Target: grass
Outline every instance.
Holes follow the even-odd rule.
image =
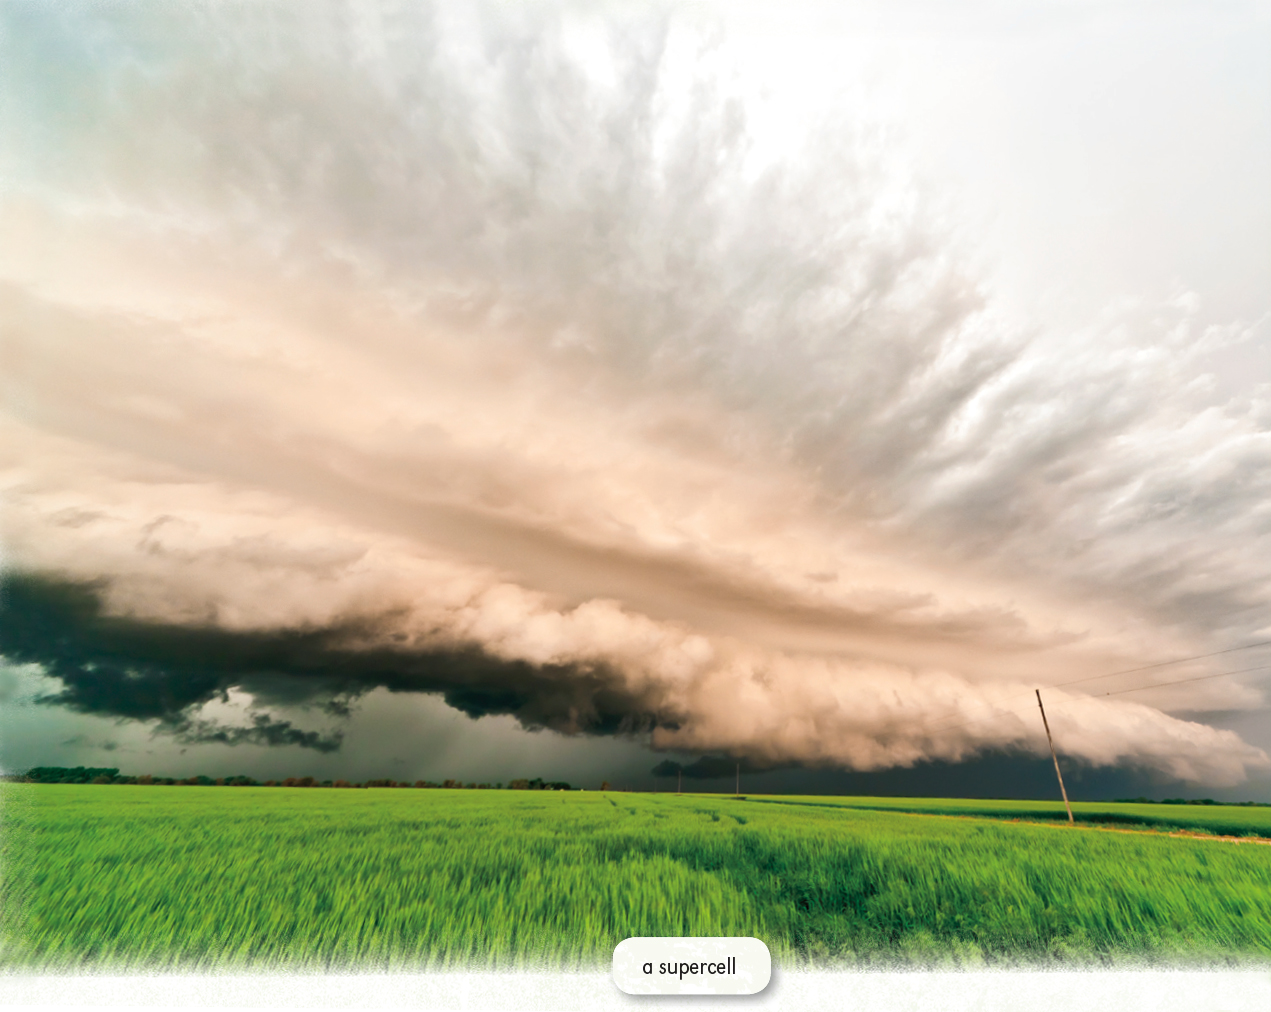
[[[1271,847],[1081,831],[976,819],[927,819],[851,806],[862,799],[730,799],[726,797],[545,792],[13,785],[3,787],[4,929],[0,959],[9,969],[285,970],[593,967],[606,965],[616,942],[633,935],[755,935],[787,966],[1091,966],[1266,963],[1271,956]]]

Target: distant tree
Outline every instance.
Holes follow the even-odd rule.
[[[26,782],[39,783],[87,784],[94,782],[110,783],[119,773],[118,768],[88,768],[80,766],[74,768],[52,767],[36,767],[26,771],[25,778]],[[97,777],[105,777],[105,781],[96,781]]]
[[[611,785],[608,781],[604,781],[602,784],[600,789],[603,791],[607,791],[611,789]]]
[[[23,773],[2,778],[10,781],[40,783],[165,785],[200,786],[257,786],[375,788],[428,788],[463,789],[576,790],[566,782],[548,782],[539,777],[529,780],[518,778],[507,783],[469,782],[447,779],[440,784],[425,780],[412,782],[381,778],[353,784],[346,780],[318,780],[311,776],[286,778],[261,782],[244,775],[213,778],[201,774],[177,779],[148,774],[138,776],[120,775],[117,768],[57,767],[35,767]],[[1211,799],[1185,801],[1181,799],[1169,799],[1167,803],[1190,804],[1215,804]],[[605,782],[600,789],[611,790],[609,783]]]
[[[515,781],[509,786],[513,786],[518,783],[525,783],[526,787],[523,789],[536,790],[573,790],[573,786],[565,782],[546,782],[540,778],[535,778],[528,781]]]

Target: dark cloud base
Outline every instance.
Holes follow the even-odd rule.
[[[198,707],[237,688],[252,695],[257,706],[310,706],[337,718],[349,716],[351,703],[372,689],[440,694],[448,705],[474,718],[495,714],[512,715],[526,728],[601,735],[640,733],[671,722],[619,688],[616,680],[601,667],[538,666],[495,658],[475,648],[421,652],[351,648],[347,645],[368,630],[354,625],[307,630],[236,632],[216,628],[147,623],[103,613],[102,585],[70,582],[43,574],[11,573],[0,586],[0,653],[13,663],[34,663],[63,684],[61,690],[37,700],[83,713],[158,723],[185,741],[294,745],[330,752],[339,747],[340,735],[299,730],[288,721],[258,712],[249,727],[229,728],[190,716]]]
[[[259,711],[274,706],[309,707],[337,720],[349,717],[358,698],[374,689],[439,694],[447,704],[473,718],[497,714],[512,715],[526,728],[595,735],[637,735],[675,720],[620,689],[605,670],[533,665],[496,659],[476,649],[426,652],[351,649],[346,644],[367,629],[356,627],[245,633],[211,628],[146,623],[103,613],[101,584],[73,582],[45,574],[12,573],[0,585],[0,654],[13,663],[38,663],[62,688],[37,701],[87,714],[155,723],[179,742],[292,746],[328,753],[340,750],[343,732],[306,730],[267,712],[255,712],[247,726],[224,726],[196,716],[198,708],[237,687],[253,696]],[[743,792],[991,798],[1058,798],[1051,761],[1017,753],[987,753],[962,763],[926,762],[909,767],[869,772],[774,765],[740,757]],[[1066,782],[1072,797],[1084,801],[1137,796],[1193,796],[1197,789],[1146,770],[1097,767],[1063,759]],[[617,776],[633,789],[671,790],[680,771],[689,790],[733,791],[738,756],[682,756],[662,761],[642,774],[633,769]],[[1218,793],[1226,799],[1249,792],[1237,788]]]
[[[995,750],[962,762],[922,762],[910,767],[864,772],[836,769],[812,769],[796,767],[757,768],[745,760],[741,762],[741,790],[743,794],[795,794],[876,797],[926,797],[1053,800],[1057,805],[1061,801],[1051,759]],[[1061,756],[1061,765],[1070,799],[1077,801],[1103,801],[1144,796],[1150,798],[1211,796],[1226,801],[1261,799],[1266,793],[1264,786],[1247,785],[1215,790],[1171,779],[1147,769],[1093,766]],[[676,789],[676,772],[682,769],[685,793],[707,792],[734,793],[737,760],[723,756],[704,756],[683,765],[667,759],[654,767],[640,787],[664,792]]]
[[[654,778],[665,778],[682,776],[691,780],[704,780],[731,777],[740,772],[748,774],[773,771],[784,767],[767,766],[756,764],[753,760],[711,756],[703,756],[688,764],[683,764],[668,760],[661,762],[650,771]]]

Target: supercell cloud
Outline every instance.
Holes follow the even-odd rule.
[[[145,722],[182,740],[339,748],[342,722],[372,688],[437,694],[468,715],[513,714],[526,728],[633,736],[659,750],[733,756],[758,768],[790,763],[871,770],[1000,749],[1045,750],[1032,689],[1043,687],[1069,755],[1223,785],[1268,768],[1268,756],[1202,715],[1264,705],[1255,675],[1221,675],[1266,655],[1249,653],[1083,683],[1092,676],[1271,639],[1271,397],[1220,398],[1202,374],[1202,357],[1248,336],[1242,326],[1202,327],[1194,298],[1117,307],[1077,331],[1010,315],[888,129],[828,105],[773,143],[763,95],[740,79],[727,46],[675,14],[521,5],[7,5],[0,37],[0,415],[5,578],[0,651],[13,664],[36,664],[60,686],[44,703]],[[233,691],[253,704],[247,725],[220,725],[201,710]],[[304,727],[276,709],[308,705]]]

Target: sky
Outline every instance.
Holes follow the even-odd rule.
[[[1271,187],[1271,9],[1264,3],[731,4],[423,3],[3,4],[0,24],[0,766],[99,765],[134,774],[505,781],[524,776],[665,790],[680,769],[701,790],[727,790],[739,768],[750,789],[1044,797],[1055,792],[1038,689],[1075,797],[1178,795],[1271,801]]]

